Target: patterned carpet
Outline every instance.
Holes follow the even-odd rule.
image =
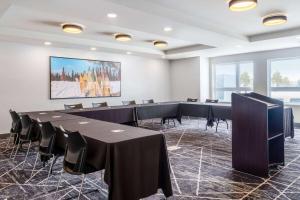
[[[170,126],[163,129],[156,122],[153,127],[151,122],[144,122],[144,125],[155,130],[162,130],[166,136],[171,166],[171,175],[174,193],[174,197],[167,198],[171,200],[180,199],[186,200],[197,199],[261,199],[300,200],[300,139],[299,130],[295,131],[295,139],[287,138],[285,146],[286,165],[277,169],[272,169],[269,177],[265,179],[236,171],[231,168],[231,133],[227,130],[225,124],[221,124],[217,134],[214,128],[210,128],[205,132],[205,122],[196,120],[184,120],[182,125],[178,125],[175,127]],[[0,140],[1,145],[0,164],[0,199],[12,199],[16,200],[23,199],[74,199],[78,198],[78,193],[81,183],[81,177],[69,175],[63,173],[62,180],[57,193],[56,190],[62,167],[59,160],[54,167],[54,172],[47,181],[49,165],[42,169],[42,165],[39,161],[35,171],[32,170],[36,155],[35,151],[30,151],[28,161],[24,165],[24,170],[22,167],[25,153],[21,152],[17,155],[15,160],[9,159],[10,151],[4,152],[6,140]],[[83,193],[79,199],[107,199],[107,187],[101,180],[101,173],[95,173],[87,176],[83,188]],[[163,197],[159,190],[156,195],[144,199],[147,200],[157,200]]]

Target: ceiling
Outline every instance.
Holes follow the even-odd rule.
[[[228,9],[226,0],[187,0],[183,1],[175,0],[65,0],[1,0],[0,9],[0,40],[27,43],[37,45],[43,45],[44,41],[51,41],[55,47],[75,48],[88,50],[92,47],[96,47],[100,51],[106,51],[116,53],[125,53],[129,51],[136,55],[174,59],[196,56],[208,56],[208,57],[240,53],[284,48],[300,46],[300,11],[300,0],[258,0],[258,8],[244,12],[233,12]],[[275,27],[262,26],[261,19],[264,15],[274,11],[287,13],[288,17],[288,23]],[[85,25],[85,31],[79,35],[72,35],[62,32],[59,25],[65,22],[73,22]],[[122,43],[114,40],[112,34],[118,32],[131,34],[134,39],[130,42]],[[164,40],[169,42],[168,48],[162,50],[156,49],[150,41],[155,40]],[[110,19],[105,15],[112,12],[119,16],[114,19]],[[174,30],[166,33],[163,29],[167,26],[171,26]]]

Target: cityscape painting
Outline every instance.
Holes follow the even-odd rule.
[[[50,59],[50,98],[53,99],[78,98],[107,97],[112,97],[121,96],[121,63],[117,62],[80,59],[59,57],[55,57],[51,56]]]

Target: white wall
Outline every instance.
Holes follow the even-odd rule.
[[[168,61],[160,59],[153,59],[128,55],[113,54],[96,52],[57,48],[33,46],[13,43],[0,42],[0,100],[1,109],[0,116],[0,133],[8,133],[10,125],[10,117],[8,111],[11,108],[19,112],[28,111],[62,109],[65,103],[69,104],[82,102],[86,107],[90,107],[92,102],[99,102],[106,101],[111,105],[120,105],[122,100],[130,100],[135,99],[139,103],[143,99],[153,98],[156,101],[166,101],[170,100],[170,67]],[[122,97],[80,99],[72,100],[49,100],[49,56],[55,56],[79,58],[90,59],[118,61],[122,63],[122,84]]]
[[[209,58],[204,57],[200,57],[200,100],[201,102],[205,102],[205,100],[210,98],[210,89],[209,91],[210,85],[210,77],[209,62]]]
[[[254,63],[254,91],[260,93],[264,95],[268,95],[268,79],[267,81],[268,73],[268,60],[270,59],[281,58],[285,58],[300,57],[300,48],[288,48],[290,49],[285,49],[269,51],[250,53],[218,57],[212,58],[210,59],[211,67],[213,64],[220,63],[227,63],[241,61],[253,61]],[[295,117],[295,122],[300,123],[300,106],[298,105],[292,105]],[[300,71],[300,67],[299,65],[299,69]]]
[[[193,58],[174,60],[170,61],[171,69],[171,94],[172,100],[186,100],[188,97],[193,98],[199,98],[200,96],[200,59],[199,57],[195,57]]]

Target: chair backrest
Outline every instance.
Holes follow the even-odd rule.
[[[130,100],[132,101],[122,101],[123,105],[136,105],[136,104],[135,100]]]
[[[49,154],[53,153],[53,150],[55,142],[56,134],[56,130],[52,125],[50,122],[39,122],[39,125],[41,134],[40,145],[39,143],[40,148],[39,150],[40,152]]]
[[[83,107],[82,103],[78,103],[80,104],[68,104],[70,105],[65,104],[64,106],[65,110],[78,109],[82,109]]]
[[[148,99],[150,100],[144,100],[142,101],[144,105],[145,104],[149,104],[154,103],[154,100],[152,99]]]
[[[11,116],[12,120],[11,132],[16,133],[20,133],[20,132],[22,128],[21,119],[20,121],[20,116],[14,111],[10,109],[9,111]]]
[[[196,98],[187,98],[187,102],[197,102],[199,100]]]
[[[24,138],[25,136],[25,139],[29,140],[33,138],[34,136],[34,123],[28,115],[22,115],[20,116],[22,127],[22,129],[20,133]]]
[[[65,132],[64,134],[66,138],[66,148],[64,158],[64,170],[70,173],[82,173],[84,169],[86,160],[87,148],[87,143],[84,137],[78,132],[71,132],[69,133]]]
[[[217,99],[206,99],[206,101],[204,102],[209,103],[218,103],[219,100]]]
[[[107,107],[108,105],[108,103],[106,102],[102,102],[100,103],[92,103],[92,105],[94,108],[101,107]]]

